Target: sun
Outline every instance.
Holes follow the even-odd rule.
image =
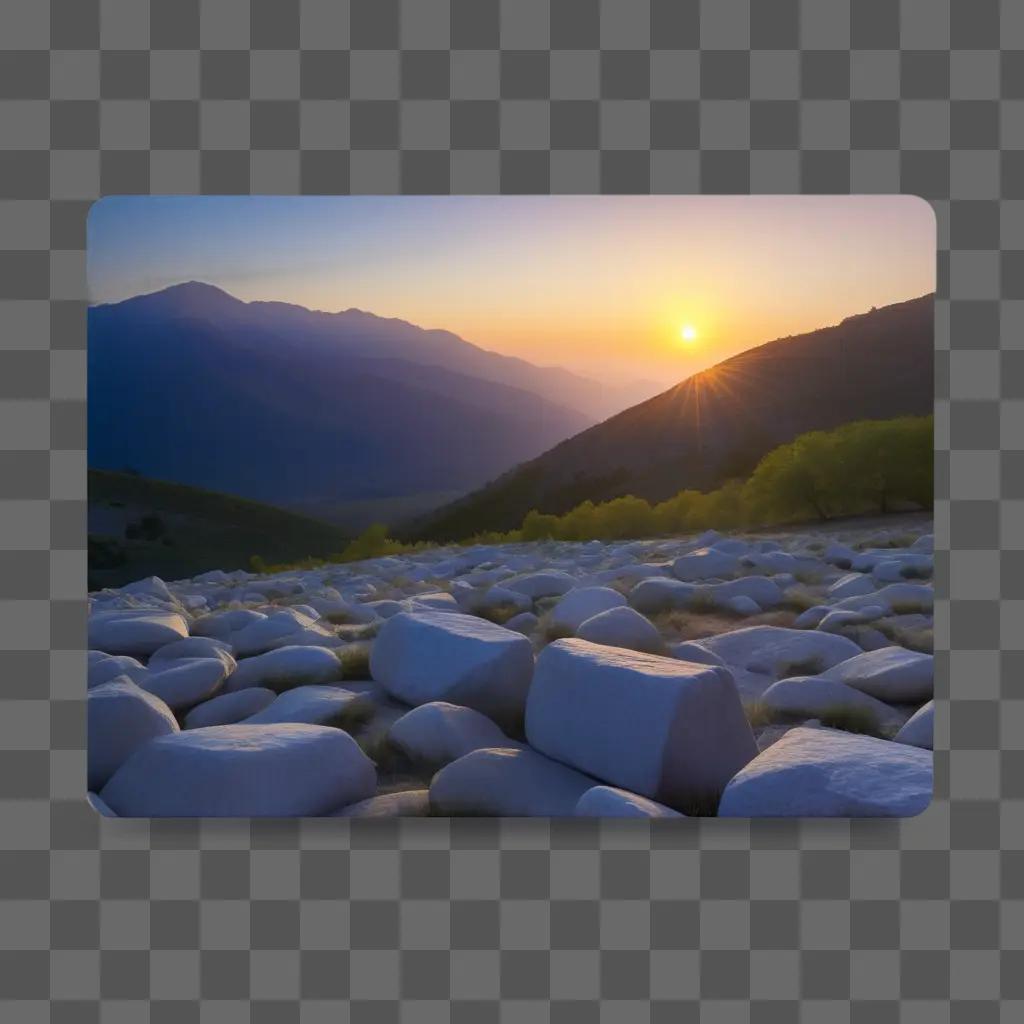
[[[694,326],[689,324],[685,324],[680,327],[679,333],[681,338],[684,342],[691,343],[697,340],[698,334]]]

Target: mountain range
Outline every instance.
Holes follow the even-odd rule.
[[[313,511],[355,501],[466,492],[637,400],[637,390],[610,388],[558,367],[543,367],[485,350],[443,330],[429,330],[355,309],[330,314],[280,302],[243,302],[212,285],[191,282],[89,309],[89,463],[93,468],[123,470]]]
[[[530,509],[561,515],[584,500],[602,501],[629,493],[653,501],[664,500],[684,488],[711,489],[734,477],[745,477],[768,451],[807,431],[832,428],[850,421],[930,413],[933,405],[933,294],[848,317],[836,325],[758,345],[692,376],[668,390],[583,431],[419,522],[419,536],[441,539],[465,537],[484,530],[506,530],[518,527]]]

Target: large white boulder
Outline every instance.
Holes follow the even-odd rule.
[[[596,780],[527,748],[515,749],[478,749],[452,762],[434,776],[429,791],[432,812],[439,815],[509,817],[555,817],[572,816],[580,797],[596,784]]]
[[[266,615],[251,609],[233,609],[226,611],[210,613],[197,619],[193,622],[191,631],[192,635],[227,640],[232,634],[240,631],[248,625],[266,619]]]
[[[683,582],[694,582],[714,578],[722,578],[734,575],[740,570],[740,562],[737,556],[716,547],[701,549],[682,555],[673,562],[672,570],[676,577]]]
[[[159,737],[139,748],[115,773],[98,795],[121,817],[265,817],[318,816],[374,795],[377,771],[350,735],[339,729],[305,724],[255,725],[238,724],[195,729]]]
[[[829,586],[826,592],[828,598],[833,601],[838,601],[850,597],[858,597],[874,593],[877,588],[872,576],[856,572],[852,572],[841,577]]]
[[[123,609],[98,612],[90,615],[88,625],[88,640],[90,648],[100,650],[113,655],[148,656],[163,645],[188,636],[188,628],[185,618],[177,612]]]
[[[614,785],[675,807],[702,806],[717,798],[728,780],[758,752],[733,680],[727,669],[614,648],[574,639],[553,642],[539,656],[527,706],[526,739],[538,751]]]
[[[532,643],[524,636],[474,616],[442,612],[400,613],[386,622],[375,639],[370,656],[371,676],[393,696],[413,706],[439,700],[474,708],[506,728],[516,726],[521,719],[533,669]]]
[[[435,701],[415,707],[393,723],[388,733],[389,742],[414,761],[435,767],[441,767],[477,749],[522,746],[507,737],[491,719],[475,710],[441,701]]]
[[[753,601],[763,609],[773,608],[783,600],[784,591],[775,580],[764,576],[749,576],[714,584],[706,584],[699,588],[698,593],[701,599],[709,598],[722,607],[728,607],[736,598],[746,598]]]
[[[203,636],[191,636],[167,644],[155,651],[149,658],[147,664],[150,669],[182,659],[207,658],[221,658],[231,670],[235,664],[230,644],[222,640]]]
[[[288,642],[285,638],[295,635],[312,624],[300,620],[286,609],[282,609],[267,616],[263,619],[251,622],[237,631],[230,634],[228,638],[238,659],[264,653],[278,646],[280,642]]]
[[[934,739],[934,700],[925,704],[907,721],[893,739],[897,742],[929,750],[933,749]]]
[[[694,641],[721,657],[726,664],[755,672],[781,677],[799,674],[817,674],[863,652],[854,642],[843,636],[760,624]]]
[[[137,659],[127,655],[113,656],[107,655],[100,652],[91,652],[87,672],[87,685],[89,689],[109,681],[119,676],[125,676],[136,682],[142,681],[148,674],[148,668],[142,665]],[[103,656],[94,658],[93,654],[100,654]]]
[[[266,687],[280,692],[300,685],[315,684],[339,680],[342,675],[342,667],[337,654],[331,649],[313,646],[286,646],[252,657],[241,660],[226,681],[225,689],[230,692],[253,686]]]
[[[183,720],[184,728],[188,729],[237,723],[255,714],[273,702],[278,695],[270,689],[258,687],[251,687],[230,693],[223,693],[193,707],[185,716]]]
[[[822,673],[826,678],[838,680],[847,685],[888,703],[922,704],[932,698],[934,692],[933,655],[910,650],[897,646],[887,646],[854,657],[838,664]]]
[[[158,665],[158,671],[151,671],[139,685],[162,700],[174,711],[181,711],[211,698],[220,691],[229,671],[228,666],[221,658],[186,658]]]
[[[507,580],[504,584],[505,588],[525,595],[532,600],[552,596],[561,596],[575,587],[576,581],[574,577],[564,571],[552,570],[524,575]]]
[[[134,751],[154,738],[178,732],[179,727],[172,712],[162,701],[141,689],[127,677],[117,677],[90,690],[87,699],[87,773],[89,790],[98,790]]]
[[[934,604],[934,589],[928,585],[912,583],[891,583],[872,593],[844,598],[836,603],[836,607],[857,610],[874,605],[880,606],[887,611],[899,613],[910,612],[931,611]]]
[[[932,753],[899,743],[827,729],[801,727],[792,729],[739,772],[726,788],[717,810],[720,817],[858,817],[913,816],[923,811],[931,801],[933,785]]]
[[[639,795],[622,789],[601,785],[588,790],[577,803],[574,813],[576,817],[618,818],[678,818],[684,816],[677,811]]]
[[[537,616],[531,612],[523,612],[514,616],[504,623],[505,628],[529,636],[534,632],[538,625],[539,620]]]
[[[851,710],[867,714],[874,722],[876,731],[894,734],[903,724],[905,717],[888,705],[837,680],[820,677],[793,677],[778,681],[765,690],[761,698],[763,705],[788,718],[810,719],[822,717],[825,713],[846,710]]]
[[[624,596],[612,588],[597,586],[595,587],[583,587],[568,591],[550,611],[548,621],[553,630],[573,635],[582,623],[597,614],[612,608],[625,606],[627,602]]]
[[[254,725],[289,723],[302,723],[314,725],[345,727],[361,723],[373,715],[375,708],[373,700],[366,695],[354,693],[338,686],[304,685],[286,691],[270,704],[244,720],[243,724]]]

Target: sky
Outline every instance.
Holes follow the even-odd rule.
[[[88,271],[91,302],[111,302],[192,279],[211,283],[244,300],[281,300],[330,311],[354,307],[432,328],[445,328],[482,347],[545,365],[560,365],[602,380],[649,381],[668,386],[754,344],[836,323],[844,317],[935,290],[935,216],[926,202],[911,196],[520,196],[170,197],[105,197],[92,206],[88,223]]]

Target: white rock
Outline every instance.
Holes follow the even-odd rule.
[[[674,573],[678,579],[684,582],[691,582],[714,578],[722,578],[733,575],[739,571],[740,563],[737,556],[716,548],[704,548],[683,555],[675,560],[672,567]]]
[[[435,814],[455,816],[467,815],[502,817],[559,817],[572,815],[581,796],[596,784],[596,780],[527,748],[517,749],[478,749],[449,764],[434,776],[430,786],[431,809]]]
[[[132,582],[120,588],[122,593],[143,597],[152,597],[168,604],[176,604],[176,599],[164,581],[155,575],[147,578]]]
[[[505,628],[526,635],[532,634],[536,629],[539,621],[537,616],[531,612],[523,612],[504,622]]]
[[[234,692],[222,694],[195,706],[185,715],[183,723],[186,729],[233,724],[237,723],[260,711],[274,701],[277,695],[273,690],[257,687],[251,687]]]
[[[760,605],[750,597],[743,595],[731,598],[727,603],[728,609],[743,616],[759,614],[762,612]]]
[[[701,598],[708,597],[721,606],[728,607],[730,602],[737,598],[746,598],[754,602],[762,609],[773,608],[784,599],[784,590],[775,580],[762,576],[749,576],[716,584],[706,584],[700,587],[698,592]]]
[[[817,629],[823,632],[839,634],[844,629],[850,626],[862,624],[868,621],[862,612],[849,609],[837,609],[828,612],[817,625]]]
[[[776,676],[819,673],[838,663],[861,653],[861,648],[845,637],[817,632],[762,625],[749,627],[695,641],[720,656],[727,665]]]
[[[151,671],[139,685],[148,692],[160,698],[174,711],[180,711],[212,698],[222,687],[229,670],[228,665],[219,658],[184,658],[156,666],[159,671]]]
[[[902,583],[892,583],[872,593],[845,598],[836,603],[836,607],[857,610],[877,604],[888,611],[931,611],[934,603],[934,592],[932,587],[924,584]]]
[[[132,817],[262,817],[317,816],[372,796],[376,787],[376,769],[348,733],[338,729],[304,724],[256,725],[239,724],[189,730],[157,738],[139,748],[117,771],[99,794],[118,815]]]
[[[269,705],[244,720],[244,725],[257,725],[289,723],[344,727],[360,724],[373,715],[375,709],[374,702],[368,697],[337,686],[313,685],[304,685],[285,691]]]
[[[545,571],[521,576],[507,580],[504,586],[508,589],[524,594],[532,600],[552,596],[561,596],[575,587],[577,581],[570,574],[560,571]]]
[[[233,647],[236,657],[243,658],[264,653],[274,648],[278,642],[301,631],[304,627],[303,623],[286,609],[282,609],[260,620],[251,622],[237,631],[230,634],[228,638]]]
[[[577,637],[593,643],[651,653],[664,653],[664,642],[658,631],[649,620],[628,606],[620,606],[600,613],[584,621],[576,632]]]
[[[382,794],[358,802],[331,813],[329,817],[372,818],[425,817],[430,813],[429,791],[425,789],[415,789]]]
[[[102,817],[115,817],[117,816],[107,804],[95,793],[87,792],[87,801],[92,808]]]
[[[792,718],[809,719],[822,717],[826,712],[841,709],[851,709],[869,714],[876,724],[877,731],[893,734],[902,726],[905,717],[885,703],[834,679],[813,676],[787,678],[774,683],[762,694],[761,703],[775,711]]]
[[[104,655],[102,659],[90,659],[87,672],[87,685],[89,689],[109,681],[119,676],[126,676],[135,682],[141,682],[148,674],[148,670],[136,659],[127,655],[117,656]]]
[[[654,614],[666,611],[686,608],[699,588],[693,584],[666,578],[654,578],[638,583],[630,592],[629,605],[642,614]]]
[[[618,818],[676,818],[685,817],[677,811],[639,795],[619,788],[601,785],[588,790],[577,803],[574,813],[576,817]]]
[[[522,746],[507,737],[490,718],[472,709],[441,701],[435,701],[415,707],[394,722],[388,733],[388,740],[412,760],[438,768],[478,749]]]
[[[280,692],[297,686],[335,681],[342,677],[341,663],[332,649],[313,646],[285,646],[254,657],[242,659],[226,681],[225,688],[229,693],[252,686],[266,687]]]
[[[407,610],[403,603],[395,600],[385,599],[365,603],[364,607],[372,612],[377,618],[384,619],[390,618],[397,614]]]
[[[147,610],[118,609],[113,611],[98,612],[89,617],[88,628],[89,647],[115,655],[147,656],[163,645],[188,635],[188,628],[184,617],[178,613]]]
[[[930,701],[924,705],[907,721],[894,738],[895,742],[906,744],[929,750],[933,749],[934,737],[934,701]]]
[[[793,627],[799,629],[814,629],[832,610],[828,605],[818,605],[810,608],[801,613],[793,623]]]
[[[831,668],[822,674],[828,678],[838,680],[851,687],[889,703],[921,704],[931,699],[934,692],[933,656],[896,646],[887,646],[880,649],[860,654]]]
[[[373,644],[370,661],[371,675],[393,696],[413,706],[439,700],[474,708],[506,728],[514,727],[521,719],[533,669],[532,645],[526,637],[477,617],[443,612],[397,614],[383,625]]]
[[[828,587],[826,594],[833,601],[838,601],[850,597],[857,597],[875,593],[876,587],[875,582],[871,576],[856,572],[852,572],[843,576]]]
[[[568,591],[554,607],[549,614],[549,622],[552,629],[574,634],[583,622],[597,614],[612,608],[624,606],[627,604],[625,597],[617,591],[607,587],[584,587]]]
[[[931,800],[933,784],[932,754],[904,744],[827,729],[799,727],[790,731],[760,754],[731,780],[724,793],[718,808],[719,817],[854,817],[913,816],[924,810]]]
[[[850,568],[858,553],[851,548],[838,542],[832,542],[827,547],[822,557],[824,561],[842,568]]]
[[[671,656],[680,660],[701,664],[721,666],[725,666],[724,660],[718,655],[697,643],[689,641],[683,641],[669,645],[669,652]]]
[[[609,783],[677,808],[715,799],[729,779],[758,752],[731,674],[726,669],[592,644],[577,638],[552,642],[539,656],[527,704],[526,737],[532,748]]]
[[[137,749],[157,737],[178,732],[178,725],[171,711],[162,701],[141,689],[127,677],[119,677],[89,690],[87,701],[87,773],[89,790],[98,790],[129,757]]]
[[[460,609],[456,600],[451,593],[443,592],[434,592],[415,595],[402,604],[412,611],[442,611],[458,613]]]
[[[150,669],[184,658],[220,658],[232,670],[235,664],[230,645],[224,641],[209,637],[191,636],[163,646],[155,651],[150,657],[147,664]]]
[[[934,534],[926,534],[917,538],[910,548],[915,551],[932,553],[934,546]]]

